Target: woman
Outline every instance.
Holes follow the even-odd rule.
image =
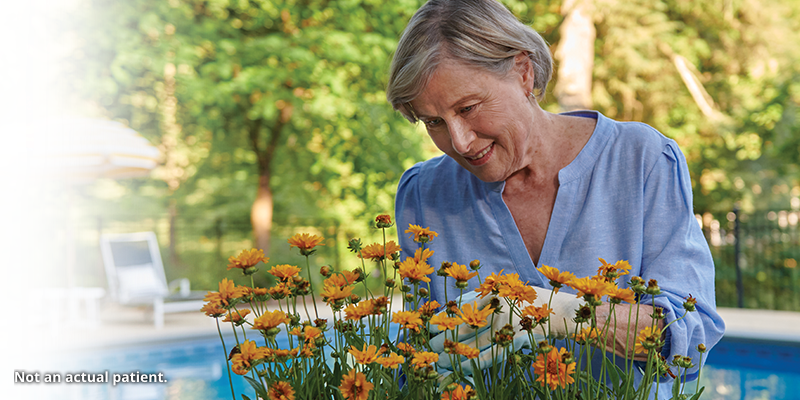
[[[483,262],[482,277],[492,272],[519,273],[521,281],[547,289],[549,281],[535,269],[544,264],[574,273],[578,278],[596,274],[600,257],[610,261],[629,260],[632,275],[657,280],[663,293],[654,301],[667,315],[661,326],[683,314],[682,303],[691,296],[697,299],[697,311],[666,329],[662,353],[669,361],[675,353],[699,359],[697,345],[713,346],[720,338],[725,326],[715,310],[713,259],[693,214],[691,184],[686,162],[676,143],[643,123],[619,123],[592,111],[552,114],[539,107],[551,75],[552,61],[547,45],[536,32],[519,22],[505,7],[493,0],[431,0],[416,12],[402,36],[391,67],[387,98],[410,121],[424,123],[433,141],[446,155],[413,166],[401,177],[396,200],[398,226],[421,225],[441,234],[429,246],[436,252],[428,261],[435,267],[443,261],[466,263],[476,258]],[[431,275],[431,298],[444,305],[458,290],[451,287],[446,300],[443,279]],[[608,349],[624,354],[626,329],[617,329],[615,343],[609,343]],[[401,234],[401,248],[412,252],[418,246]],[[638,327],[631,328],[632,335],[652,322],[644,317]],[[690,379],[697,374],[697,366],[689,371]]]

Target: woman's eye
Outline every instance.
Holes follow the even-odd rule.
[[[442,119],[436,118],[438,119],[433,119],[424,121],[424,124],[428,127],[434,127],[440,124],[441,120]]]
[[[461,110],[461,113],[466,113],[471,111],[474,107],[474,105],[470,105],[470,106],[463,107]]]

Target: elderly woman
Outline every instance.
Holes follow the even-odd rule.
[[[418,10],[403,33],[391,67],[387,96],[393,106],[412,122],[422,121],[435,144],[445,155],[417,164],[405,172],[400,181],[396,199],[397,226],[421,225],[441,234],[428,246],[435,251],[428,263],[436,267],[443,261],[466,263],[476,258],[483,262],[482,277],[492,272],[518,273],[522,281],[546,289],[549,282],[536,268],[546,264],[582,277],[596,274],[600,257],[610,261],[629,260],[632,276],[658,280],[662,293],[654,301],[667,314],[660,327],[684,314],[682,303],[691,296],[697,300],[697,311],[667,328],[661,353],[670,361],[675,353],[700,359],[696,346],[702,343],[709,348],[719,341],[725,326],[715,310],[713,260],[693,213],[691,184],[686,162],[676,143],[643,123],[612,121],[594,110],[554,114],[539,107],[552,73],[552,61],[547,44],[536,32],[518,21],[505,7],[493,0],[431,0]],[[626,336],[635,337],[639,329],[652,323],[643,304],[639,326],[615,331],[616,339],[606,350],[624,354]],[[442,304],[459,294],[454,285],[445,293],[443,278],[431,275],[431,298]],[[559,303],[574,306],[575,291],[565,287],[555,298],[552,307],[559,312]],[[418,246],[403,236],[400,247],[412,252]],[[688,371],[690,379],[698,373],[696,367]]]

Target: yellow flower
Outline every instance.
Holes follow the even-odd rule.
[[[436,300],[432,300],[427,302],[420,306],[418,310],[423,317],[428,318],[432,317],[435,313],[437,309],[441,306]]]
[[[643,353],[648,354],[650,349],[654,349],[660,345],[662,331],[658,328],[646,327],[640,331],[637,337],[634,348],[634,353]]]
[[[478,310],[476,302],[472,304],[463,304],[461,309],[456,311],[457,315],[466,323],[474,328],[481,327],[487,325],[486,319],[495,310],[487,304],[482,310]]]
[[[584,327],[580,333],[573,335],[574,340],[579,343],[582,344],[589,342],[593,342],[597,339],[600,332],[597,328],[589,327]]]
[[[498,296],[503,297],[515,302],[519,306],[523,301],[525,302],[532,303],[538,296],[534,288],[532,287],[517,281],[508,285],[501,285],[499,291]]]
[[[631,289],[627,288],[619,288],[615,286],[609,289],[608,297],[612,300],[613,303],[615,299],[617,302],[624,301],[631,304],[636,304],[636,294]]]
[[[210,301],[206,303],[201,309],[207,316],[216,318],[226,314],[227,310],[224,308],[220,307],[220,302],[216,301]]]
[[[456,263],[452,263],[451,267],[446,270],[447,275],[455,279],[459,282],[466,282],[470,279],[478,275],[478,272],[471,272],[468,270],[466,265],[461,265]]]
[[[235,324],[241,324],[244,320],[245,316],[249,314],[251,310],[247,309],[238,310],[234,309],[224,318],[223,322],[232,322]]]
[[[360,302],[357,304],[352,304],[346,307],[344,311],[345,311],[346,315],[345,319],[350,320],[359,320],[365,317],[373,314],[375,310],[375,303],[373,299],[369,299]]]
[[[581,297],[589,295],[593,295],[598,302],[601,297],[609,294],[611,289],[616,286],[614,283],[608,282],[602,279],[595,279],[592,277],[585,277],[583,278],[578,278],[570,280],[569,286],[577,290],[578,292],[577,297]]]
[[[266,310],[262,315],[258,317],[253,321],[253,325],[251,329],[256,329],[265,331],[276,328],[279,324],[285,324],[290,322],[290,319],[283,311],[278,310],[270,312]]]
[[[254,341],[248,340],[241,343],[238,347],[240,351],[231,357],[232,369],[236,374],[243,375],[247,373],[252,366],[251,361],[261,359],[267,357],[268,353],[268,349],[258,347]]]
[[[564,388],[569,384],[574,383],[573,375],[575,368],[575,362],[570,360],[571,356],[564,347],[558,351],[553,347],[551,351],[547,355],[541,354],[537,354],[534,364],[534,374],[537,376],[536,381],[545,386],[549,386],[550,390],[554,390],[558,387]]]
[[[268,395],[270,400],[294,400],[294,390],[288,382],[282,381],[278,381],[269,386],[269,390]]]
[[[553,286],[556,293],[564,285],[568,284],[571,280],[577,278],[573,273],[565,271],[566,272],[561,272],[556,268],[545,265],[537,269],[550,281],[551,286]]]
[[[399,266],[398,272],[402,278],[407,279],[412,283],[416,283],[420,281],[430,282],[430,278],[426,275],[433,273],[434,269],[425,262],[419,262],[409,256],[405,261],[401,262]]]
[[[334,285],[328,285],[326,284],[323,289],[321,293],[323,300],[329,304],[333,303],[340,300],[347,298],[351,296],[354,289],[353,286],[347,286],[341,287]]]
[[[211,302],[215,301],[225,306],[228,306],[230,300],[237,299],[246,296],[249,292],[248,288],[241,286],[236,286],[234,282],[227,279],[228,278],[223,278],[223,280],[219,282],[219,292],[208,292],[205,297],[204,300]]]
[[[297,275],[301,270],[299,267],[285,264],[273,266],[268,272],[268,273],[280,279],[285,282],[289,281],[293,276]]]
[[[380,357],[375,361],[384,367],[384,368],[388,368],[397,369],[399,365],[405,361],[404,357],[393,352],[391,354],[385,357]]]
[[[386,254],[391,255],[402,250],[395,241],[388,241],[385,246],[383,244],[375,243],[367,246],[363,248],[358,256],[361,257],[370,259],[373,261],[378,261],[383,260],[386,256]]]
[[[434,352],[415,352],[410,363],[417,368],[422,368],[430,364],[439,360],[439,354]]]
[[[522,311],[522,316],[529,316],[538,322],[543,322],[541,321],[548,317],[555,312],[550,308],[549,308],[547,302],[540,307],[537,307],[532,305],[525,307]]]
[[[384,351],[383,349],[378,350],[378,348],[374,345],[369,345],[369,346],[365,343],[362,350],[360,351],[355,347],[351,345],[349,352],[355,359],[358,363],[366,365],[376,361],[378,358]]]
[[[234,257],[234,256],[229,257],[228,261],[227,270],[230,270],[234,268],[238,268],[246,271],[260,262],[267,263],[270,259],[264,256],[263,250],[252,248],[254,249],[241,251],[239,255]]]
[[[454,390],[450,391],[446,391],[442,393],[441,400],[469,400],[475,398],[475,392],[469,384],[464,387],[457,385]]]
[[[469,359],[475,358],[479,356],[480,352],[478,349],[467,345],[463,343],[455,343],[453,349],[453,353],[463,356]]]
[[[281,299],[288,296],[292,295],[291,287],[292,288],[295,286],[290,282],[280,282],[275,286],[268,289],[268,293],[275,299]]]
[[[493,293],[497,294],[499,290],[499,280],[503,273],[504,269],[496,273],[491,273],[491,275],[486,277],[479,287],[474,290],[480,294],[480,298],[484,298],[488,295]]]
[[[414,241],[420,243],[425,243],[430,242],[434,238],[439,235],[435,232],[428,229],[430,228],[423,228],[418,225],[410,224],[409,229],[405,230],[405,233],[411,233]]]
[[[360,272],[352,271],[345,270],[341,272],[334,273],[324,281],[324,285],[335,285],[341,287],[355,283],[360,276]]]
[[[301,251],[301,252],[310,250],[317,246],[325,246],[321,243],[324,239],[323,237],[311,234],[305,233],[298,233],[291,237],[288,241],[290,247],[298,247]]]
[[[396,345],[396,346],[400,352],[404,354],[409,356],[414,354],[416,351],[413,346],[407,343],[403,342],[401,342]]]
[[[373,384],[367,381],[364,374],[356,371],[355,369],[351,369],[342,379],[342,381],[339,387],[343,397],[347,400],[366,400],[368,397],[370,392],[374,386]]]
[[[398,311],[393,314],[392,322],[400,324],[404,328],[413,329],[411,330],[417,331],[419,330],[419,326],[423,324],[420,313],[415,311]]]
[[[455,317],[448,317],[445,312],[443,312],[438,314],[431,318],[430,323],[437,326],[439,330],[454,330],[456,327],[464,322],[461,318]]]
[[[609,264],[602,258],[597,259],[603,264],[598,268],[598,275],[603,276],[612,280],[613,280],[622,275],[628,274],[631,268],[631,266],[628,261],[624,260],[620,260],[613,264]]]
[[[434,251],[429,249],[424,249],[420,248],[415,251],[414,258],[414,260],[419,263],[422,263],[427,261],[427,259],[431,257],[434,253]]]

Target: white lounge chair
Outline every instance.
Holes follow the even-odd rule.
[[[164,313],[199,311],[203,305],[204,291],[190,291],[189,279],[183,278],[167,283],[157,239],[154,232],[138,232],[123,234],[102,234],[100,240],[100,247],[111,297],[120,304],[133,306],[152,305],[155,328],[162,328],[164,324]]]

